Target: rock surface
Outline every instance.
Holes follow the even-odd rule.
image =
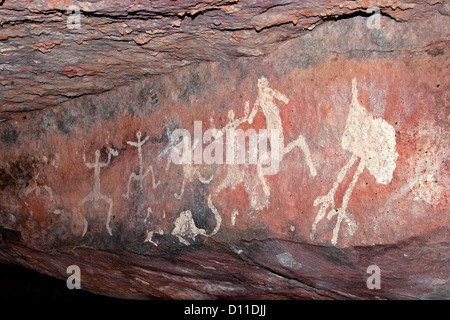
[[[152,2],[152,8],[132,2],[81,2],[81,29],[65,29],[67,2],[34,1],[26,7],[7,0],[2,5],[1,65],[0,180],[0,261],[19,264],[65,280],[67,265],[81,266],[83,288],[104,295],[127,298],[201,299],[210,298],[324,299],[395,298],[416,299],[450,297],[448,176],[449,114],[449,28],[449,18],[442,2],[381,2],[380,28],[369,28],[363,1],[281,3],[240,1],[192,2]],[[271,164],[250,161],[251,152],[258,150],[261,162],[262,144],[252,146],[250,137],[244,147],[247,160],[242,165],[226,152],[233,144],[225,129],[236,128],[266,143]],[[381,290],[367,288],[367,268],[373,264],[381,269]],[[192,139],[183,151],[185,163],[177,164],[177,147],[184,147],[174,134],[189,133]],[[277,171],[266,171],[278,162]]]
[[[324,23],[358,14],[367,15],[367,1],[272,1],[204,0],[200,1],[146,0],[139,1],[125,0],[110,1],[106,0],[94,1],[50,0],[20,1],[6,0],[0,3],[0,99],[1,103],[0,118],[7,117],[4,111],[32,110],[57,105],[71,98],[106,91],[144,76],[171,72],[177,68],[201,61],[220,61],[238,57],[259,56],[272,51],[282,42],[305,34]],[[423,21],[438,12],[448,15],[448,5],[440,1],[405,0],[398,1],[384,0],[376,2],[383,14],[399,21]]]

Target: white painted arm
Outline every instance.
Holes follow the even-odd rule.
[[[115,150],[111,148],[109,148],[108,159],[106,163],[104,162],[99,163],[100,167],[105,167],[109,165],[110,161],[112,156],[117,156],[118,154],[119,153]]]
[[[127,144],[131,145],[135,147],[138,147],[138,143],[137,142],[127,141]]]
[[[83,152],[83,160],[86,166],[90,169],[94,168],[95,164],[91,163],[88,163],[86,160],[85,152]]]
[[[283,102],[286,104],[289,103],[289,98],[288,98],[283,94],[276,90],[272,90],[273,94],[274,97]]]
[[[149,135],[148,137],[147,135],[145,139],[141,141],[141,145],[142,145],[149,139]]]

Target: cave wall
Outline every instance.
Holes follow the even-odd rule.
[[[386,2],[379,28],[369,28],[367,15],[345,5],[334,4],[326,16],[318,14],[322,2],[285,4],[272,8],[267,4],[215,2],[202,5],[176,4],[186,9],[180,34],[167,31],[168,46],[163,48],[151,32],[147,42],[135,38],[140,29],[133,24],[160,23],[180,19],[176,8],[161,5],[160,11],[148,12],[124,3],[110,10],[103,1],[80,5],[90,28],[95,21],[104,20],[95,34],[85,28],[61,32],[80,32],[82,45],[65,33],[63,42],[29,52],[28,59],[39,56],[45,72],[16,72],[21,65],[9,48],[21,51],[18,42],[40,35],[8,36],[2,38],[2,70],[0,140],[0,223],[2,230],[0,261],[18,264],[65,279],[67,265],[81,265],[84,289],[107,295],[130,298],[311,298],[315,299],[376,298],[443,298],[449,295],[448,233],[449,51],[449,18],[446,4],[402,3],[395,8]],[[225,129],[241,129],[264,142],[264,129],[268,130],[268,156],[277,156],[278,170],[268,173],[268,163],[237,163],[225,153],[231,142]],[[5,1],[0,9],[6,14],[5,34],[25,28],[32,33],[62,23],[31,9],[27,23],[8,18],[16,3]],[[375,292],[366,287],[367,266],[376,264],[382,270],[383,288]],[[192,139],[184,150],[186,163],[176,163],[176,148],[184,145],[173,135],[179,132],[189,133]],[[109,34],[121,30],[124,18],[129,29],[120,40]],[[222,147],[224,164],[207,161]],[[77,56],[70,46],[86,46],[90,54]],[[231,18],[237,30],[220,29]],[[211,22],[219,28],[210,35],[204,31]],[[200,139],[196,144],[194,130],[201,123]],[[43,18],[43,29],[29,26]],[[294,8],[303,14],[293,23]],[[73,67],[58,72],[68,60]],[[64,6],[59,3],[51,9],[60,12]],[[49,76],[48,65],[55,69],[54,77]],[[206,45],[198,38],[214,38]],[[70,52],[69,58],[52,59]],[[247,141],[246,154],[253,150]],[[40,81],[46,76],[49,86]],[[38,1],[31,6],[44,6]]]

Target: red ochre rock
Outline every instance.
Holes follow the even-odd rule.
[[[170,73],[143,78],[98,95],[86,95],[72,99],[54,108],[10,114],[0,124],[0,212],[1,240],[0,261],[18,264],[65,280],[68,265],[81,267],[83,289],[106,295],[125,298],[202,299],[212,298],[319,299],[420,299],[449,297],[448,121],[449,117],[448,32],[441,28],[449,19],[436,11],[423,30],[413,21],[402,24],[383,17],[381,29],[368,29],[362,16],[323,24],[309,34],[283,43],[268,55],[194,64]],[[223,159],[226,163],[226,149],[231,143],[225,133],[221,140],[220,130],[234,128],[248,133],[255,129],[257,139],[263,140],[262,129],[269,131],[270,156],[277,155],[280,168],[272,174],[266,174],[267,164],[205,163],[206,155],[214,156],[211,140],[223,147]],[[186,149],[192,157],[201,149],[202,163],[177,164],[172,156],[180,142],[172,135],[183,128],[193,139]],[[369,289],[367,267],[375,265],[381,269],[381,289]],[[201,141],[193,143],[195,122],[201,123]],[[209,128],[216,129],[216,138],[203,135]],[[277,131],[277,142],[270,134]],[[247,140],[246,149],[252,151]]]
[[[84,72],[83,68],[76,66],[65,66],[60,72],[70,78],[77,76],[80,77],[86,75],[85,70]]]

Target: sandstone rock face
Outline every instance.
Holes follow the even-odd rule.
[[[6,0],[2,5],[0,116],[0,213],[1,239],[0,262],[16,263],[65,280],[67,266],[76,264],[81,267],[83,288],[104,295],[127,298],[201,299],[212,298],[265,298],[270,299],[449,298],[449,120],[449,18],[445,3],[399,2],[382,1],[379,29],[372,26],[362,0],[331,4],[324,1],[289,3],[236,1],[196,2],[151,2],[152,6],[130,2],[80,2],[81,28],[63,28],[68,3],[43,1],[31,2],[26,9]],[[368,267],[374,265],[381,270],[381,290],[367,287]]]
[[[70,98],[106,91],[147,75],[166,73],[181,67],[201,61],[219,61],[230,58],[259,56],[272,51],[283,41],[301,36],[327,21],[360,13],[366,14],[367,1],[266,1],[209,0],[193,1],[151,0],[85,1],[65,0],[5,1],[0,4],[1,49],[0,80],[0,96],[2,111],[42,109],[46,106],[56,106]],[[448,4],[437,1],[405,0],[397,1],[383,0],[376,3],[383,14],[399,21],[410,21],[423,22],[433,14],[448,15]]]

